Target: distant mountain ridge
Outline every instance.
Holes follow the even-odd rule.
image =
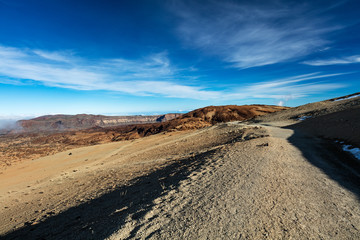
[[[211,106],[197,109],[185,114],[168,114],[152,116],[130,116],[114,117],[82,114],[78,115],[58,115],[44,116],[33,119],[20,121],[18,124],[22,124],[27,131],[16,131],[3,134],[0,134],[0,166],[7,166],[9,162],[13,162],[18,160],[33,159],[71,149],[80,147],[125,140],[132,140],[160,133],[181,131],[198,129],[211,126],[218,123],[233,121],[243,121],[248,120],[260,115],[268,114],[288,109],[288,107],[265,105],[244,105],[242,106],[230,105],[224,106]],[[110,126],[99,126],[103,124],[114,124],[109,120],[115,120],[116,123],[122,123],[122,125]],[[131,121],[143,121],[141,124],[129,124]],[[154,123],[146,123],[145,121],[159,121]],[[79,126],[84,129],[75,130],[74,128]]]
[[[167,131],[188,130],[193,129],[197,129],[211,126],[217,123],[235,121],[242,121],[251,119],[258,116],[289,109],[289,107],[276,106],[270,105],[243,105],[239,106],[235,105],[226,105],[224,106],[210,106],[197,109],[171,120],[161,123],[147,124],[123,126],[124,127],[116,127],[98,130],[99,129],[94,129],[94,131],[101,131],[114,132],[112,141],[127,140],[147,136]]]
[[[26,132],[35,132],[40,131],[57,132],[71,130],[79,130],[97,127],[110,127],[128,125],[134,124],[155,123],[159,123],[167,121],[173,119],[182,115],[183,114],[177,113],[168,113],[170,114],[144,116],[140,115],[130,116],[115,116],[93,115],[88,114],[66,115],[58,114],[60,115],[47,115],[38,117],[33,119],[25,120],[21,120],[17,122],[20,127]]]

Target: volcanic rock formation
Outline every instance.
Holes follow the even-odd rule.
[[[92,115],[85,114],[71,115],[49,115],[43,116],[28,120],[21,120],[17,123],[22,127],[23,131],[28,132],[33,132],[44,131],[55,132],[69,130],[78,130],[96,127],[106,127],[123,125],[136,124],[151,123],[162,122],[173,119],[182,115],[178,113],[169,113],[171,114],[159,115],[154,115],[144,116],[140,115],[134,116],[114,116]]]

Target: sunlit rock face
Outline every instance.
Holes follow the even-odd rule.
[[[18,121],[19,126],[21,126],[23,131],[27,132],[46,131],[53,131],[76,130],[85,129],[89,128],[98,127],[108,127],[124,125],[147,123],[151,123],[162,122],[167,121],[183,115],[178,113],[170,113],[172,114],[157,115],[143,116],[139,115],[135,116],[114,116],[92,115],[85,114],[73,115],[51,115],[43,116],[36,118],[28,120],[22,120]]]

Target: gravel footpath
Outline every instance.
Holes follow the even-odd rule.
[[[291,137],[295,134],[292,130],[273,127],[266,127],[271,137],[266,136],[261,128],[248,135],[241,141],[228,145],[207,158],[206,163],[186,179],[180,182],[180,186],[167,192],[155,200],[152,207],[138,210],[144,212],[141,218],[137,218],[136,214],[128,216],[125,224],[108,239],[360,239],[360,213],[358,175],[349,178],[346,170],[335,166],[326,158],[330,156],[335,157],[332,153],[327,153],[325,147],[321,153],[313,146],[320,146],[321,142],[317,142],[304,136],[296,136],[298,141],[306,145],[307,151],[312,153],[311,160],[306,159],[301,151],[291,143]],[[322,166],[316,166],[310,161],[321,160]]]

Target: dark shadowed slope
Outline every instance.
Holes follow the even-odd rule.
[[[340,140],[356,146],[360,146],[360,93],[355,93],[355,94],[319,102],[312,103],[274,113],[270,115],[257,117],[252,121],[260,123],[272,122],[289,121],[288,126],[290,128],[307,132],[316,136],[336,140]]]

